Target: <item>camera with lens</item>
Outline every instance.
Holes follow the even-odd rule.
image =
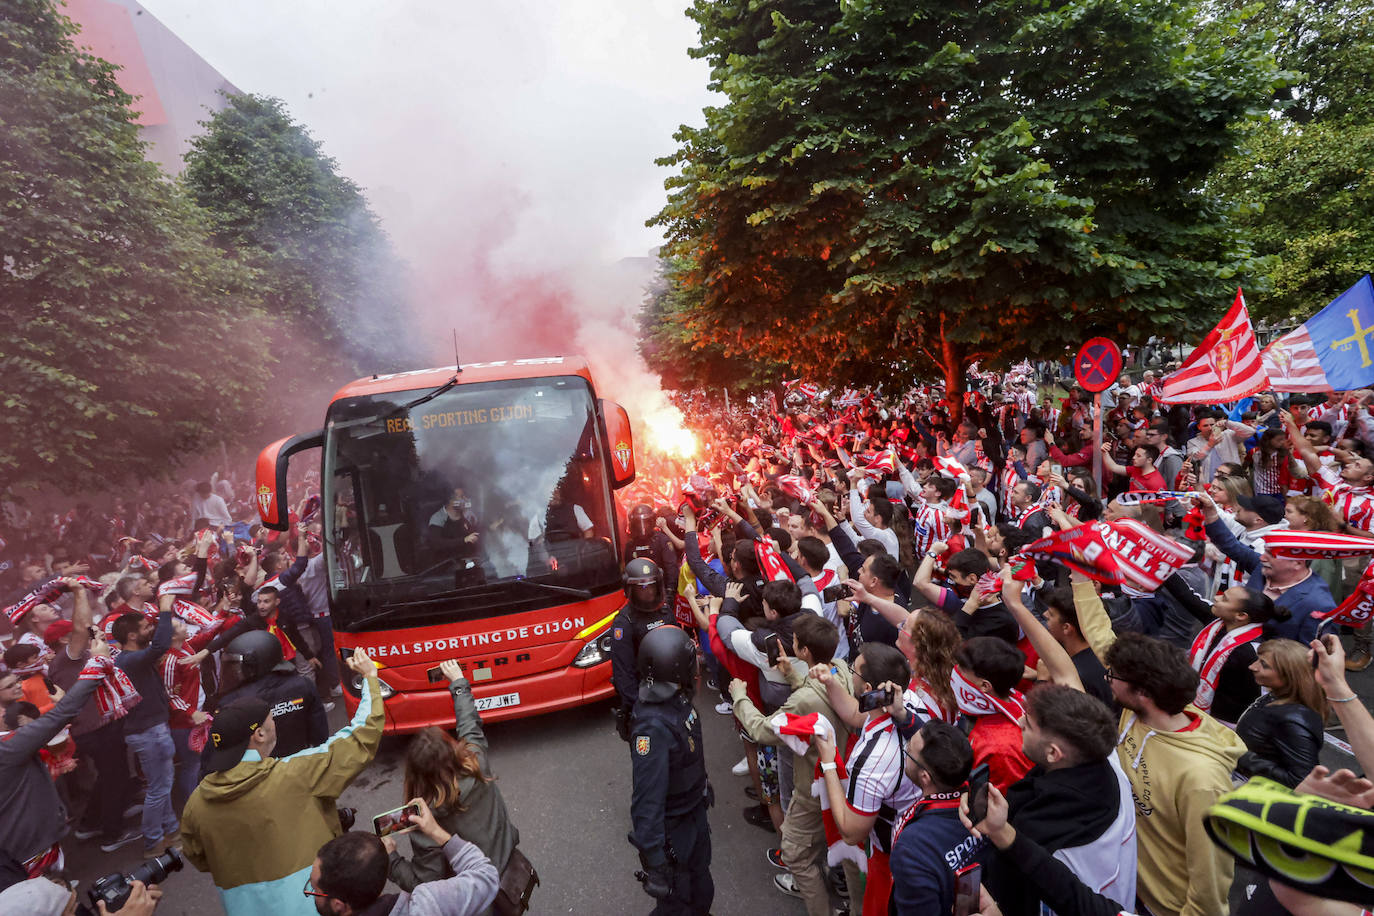
[[[112,913],[122,909],[132,892],[132,882],[139,881],[146,885],[162,884],[171,873],[182,870],[185,864],[176,849],[169,849],[164,853],[155,857],[128,874],[114,873],[103,877],[94,882],[88,891],[91,906],[85,909],[85,913],[97,913],[99,902],[104,902],[107,911]]]
[[[852,587],[842,583],[837,583],[826,588],[822,591],[822,595],[824,602],[829,603],[843,599],[847,599],[853,596]]]

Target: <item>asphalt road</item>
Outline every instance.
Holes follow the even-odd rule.
[[[651,902],[633,876],[639,862],[625,835],[629,832],[630,764],[628,747],[615,734],[609,705],[603,702],[571,711],[487,726],[492,766],[521,837],[521,848],[536,866],[542,881],[532,900],[532,914],[648,913]],[[707,761],[717,800],[711,812],[716,913],[803,914],[802,901],[782,895],[771,886],[776,871],[764,858],[773,834],[745,823],[740,812],[750,802],[743,792],[748,779],[732,776],[729,769],[742,757],[730,718],[713,712],[714,692],[696,698],[703,724]],[[402,804],[403,760],[407,737],[385,737],[375,762],[343,796],[340,803],[358,808],[358,828],[368,827],[372,816]],[[168,878],[158,916],[204,916],[223,913],[211,880],[189,866]],[[95,845],[67,840],[69,874],[85,883],[112,871],[133,869],[143,860],[136,844],[105,855]],[[335,727],[344,722],[341,703],[330,715]]]
[[[633,877],[639,861],[625,837],[629,830],[630,765],[628,748],[615,734],[609,704],[602,702],[579,709],[530,719],[491,724],[486,729],[494,772],[521,837],[521,846],[542,877],[530,909],[533,914],[648,913],[650,901]],[[747,824],[740,814],[750,801],[743,792],[748,780],[729,773],[742,754],[730,718],[714,713],[715,693],[698,693],[696,705],[703,721],[708,769],[717,794],[711,814],[716,913],[803,914],[801,901],[778,893],[771,884],[776,871],[765,859],[766,850],[777,843],[772,833]],[[359,830],[370,825],[371,816],[402,805],[403,760],[407,737],[385,737],[375,762],[342,797],[341,803],[358,808]],[[189,867],[169,877],[158,916],[206,916],[223,913],[210,877]],[[109,872],[136,868],[142,860],[137,844],[106,855],[93,844],[67,840],[68,873],[85,884]],[[1374,669],[1350,675],[1351,684],[1367,704],[1374,696]],[[1321,757],[1326,766],[1357,768],[1353,759],[1328,744]],[[335,728],[345,722],[341,703],[330,715]],[[1327,730],[1337,737],[1345,737],[1340,729]]]

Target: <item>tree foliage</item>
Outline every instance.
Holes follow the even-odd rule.
[[[962,390],[962,369],[976,358],[993,365],[1028,356],[1056,356],[1098,330],[1126,340],[1202,327],[1253,265],[1221,202],[1202,188],[1207,173],[1235,146],[1237,126],[1260,113],[1270,97],[1275,70],[1258,40],[1223,42],[1197,30],[1196,8],[1186,0],[1141,4],[1120,0],[1004,0],[937,2],[696,0],[688,14],[699,24],[702,56],[727,103],[705,111],[705,126],[680,128],[669,202],[654,221],[669,232],[668,254],[688,265],[671,279],[690,306],[670,314],[686,337],[719,345],[726,354],[774,359],[822,382],[903,380],[939,370],[954,393]]]
[[[1274,96],[1270,117],[1249,127],[1240,150],[1219,168],[1212,182],[1215,191],[1238,202],[1237,224],[1249,235],[1258,254],[1266,258],[1267,295],[1252,300],[1255,315],[1308,318],[1374,267],[1374,6],[1350,0],[1303,2],[1266,0],[1244,8],[1251,16],[1246,27],[1268,36],[1277,62],[1290,77]]]
[[[260,391],[255,376],[227,368],[231,363],[261,360],[244,344],[256,313],[246,287],[252,278],[209,243],[203,217],[145,157],[128,96],[114,82],[114,66],[75,49],[71,22],[58,14],[50,0],[0,0],[0,238],[0,295],[8,325],[0,349],[0,483],[9,494],[22,486],[92,489],[163,472],[180,456],[241,430]]]
[[[408,330],[404,270],[358,185],[338,172],[337,164],[302,126],[294,122],[279,99],[247,94],[230,96],[225,107],[203,122],[204,132],[192,141],[182,181],[192,199],[206,211],[218,243],[234,256],[260,271],[258,289],[265,307],[279,325],[275,345],[300,349],[317,365],[345,366],[347,372],[401,369],[412,354],[412,336]]]
[[[639,318],[640,335],[638,349],[646,363],[669,389],[683,390],[696,388],[713,389],[724,388],[739,392],[756,390],[782,381],[789,367],[757,357],[728,355],[723,347],[709,336],[695,336],[694,309],[697,301],[677,279],[690,268],[681,258],[660,261],[660,272],[651,286]]]

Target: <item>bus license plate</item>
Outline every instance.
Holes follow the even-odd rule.
[[[500,709],[519,705],[521,695],[517,692],[475,699],[475,707],[478,712]]]

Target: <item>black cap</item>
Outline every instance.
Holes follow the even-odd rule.
[[[250,697],[235,701],[223,707],[215,714],[209,737],[213,750],[209,759],[209,771],[222,772],[238,764],[246,751],[253,734],[269,718],[271,706],[265,701],[257,698]]]
[[[1270,525],[1276,524],[1285,517],[1285,506],[1282,500],[1272,496],[1262,495],[1257,495],[1252,497],[1242,496],[1237,497],[1237,504],[1242,508],[1254,512]]]

